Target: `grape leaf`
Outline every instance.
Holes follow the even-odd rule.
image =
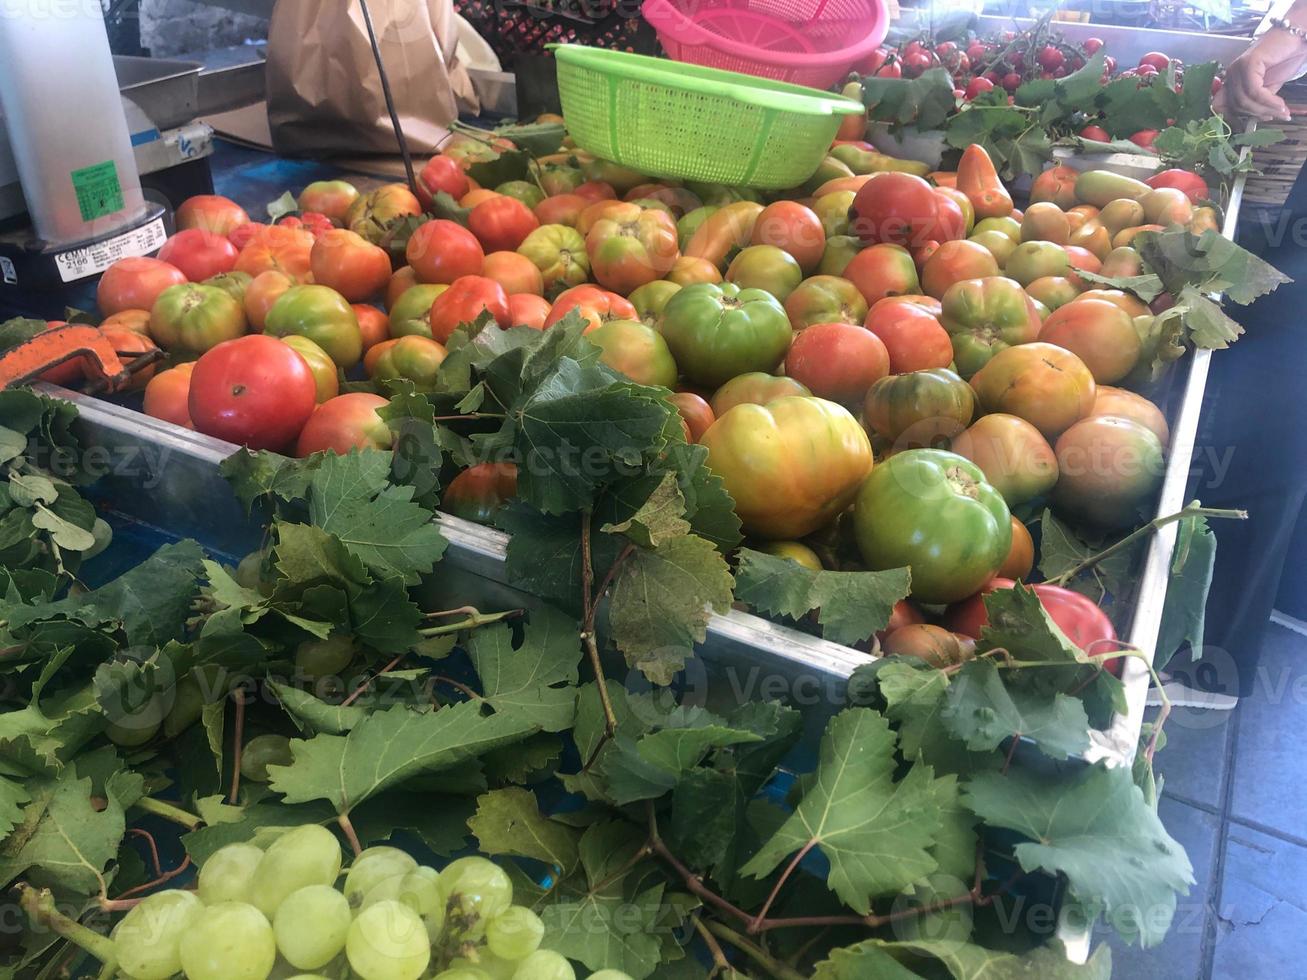
[[[1046,508],[1040,519],[1040,556],[1039,569],[1045,579],[1053,580],[1081,564],[1085,560],[1103,550],[1106,544],[1088,543]],[[1128,595],[1134,585],[1135,561],[1144,542],[1140,541],[1139,547],[1128,547],[1100,561],[1068,581],[1065,586],[1082,593],[1099,602],[1107,595],[1120,598]]]
[[[1176,125],[1183,126],[1192,121],[1204,121],[1212,116],[1212,100],[1211,96],[1213,81],[1220,70],[1220,63],[1213,61],[1185,65],[1183,89],[1179,94],[1179,104],[1174,117]]]
[[[1089,747],[1088,720],[1081,702],[1061,693],[1047,694],[1004,685],[998,669],[990,659],[967,663],[950,681],[943,721],[953,735],[966,743],[969,749],[980,751],[994,750],[1008,738],[1025,736],[1034,740],[1042,753],[1056,759],[1079,756]]]
[[[237,497],[249,512],[257,500],[266,497],[288,503],[301,500],[306,496],[313,471],[327,458],[326,454],[318,454],[302,459],[293,459],[267,450],[253,451],[243,448],[222,460],[218,471],[231,485]]]
[[[606,786],[605,776],[607,763],[616,753],[614,742],[605,738],[605,719],[596,685],[592,682],[579,688],[573,736],[579,756],[590,764],[586,772],[559,775],[568,791],[580,793],[590,799],[611,801]],[[617,735],[635,737],[651,728],[666,712],[659,712],[652,696],[629,693],[619,682],[607,679],[605,683],[617,723]]]
[[[1214,569],[1217,541],[1204,517],[1187,517],[1180,520],[1156,651],[1156,662],[1162,664],[1185,643],[1189,644],[1194,659],[1198,659],[1203,653],[1205,612]]]
[[[48,532],[53,543],[60,548],[72,551],[87,551],[95,545],[95,537],[90,531],[79,527],[61,517],[49,508],[38,505],[33,512],[31,519],[34,527]]]
[[[691,867],[709,869],[719,881],[728,882],[734,871],[740,831],[747,801],[734,774],[707,767],[697,767],[683,773],[672,790],[670,818],[666,830],[667,838],[674,852]]]
[[[330,453],[310,479],[310,513],[313,523],[335,536],[380,577],[398,576],[409,584],[416,584],[418,573],[429,573],[448,545],[437,525],[432,522],[432,513],[414,502],[414,487],[389,484],[392,456],[388,453],[351,451],[346,457]]]
[[[918,940],[894,942],[870,938],[856,945],[832,951],[829,958],[817,964],[812,980],[860,980],[869,976],[881,980],[908,980],[926,975],[936,976],[936,972],[924,966],[924,973],[914,972],[902,963],[903,958],[916,967],[918,960],[939,961],[955,980],[1109,980],[1111,973],[1111,949],[1104,943],[1082,965],[1070,960],[1060,942],[1054,941],[1021,954],[989,949],[968,943],[945,940]]]
[[[1024,870],[1066,874],[1071,894],[1081,903],[1102,905],[1109,923],[1127,940],[1150,946],[1161,941],[1169,928],[1178,893],[1187,892],[1195,877],[1182,847],[1167,834],[1156,813],[1145,801],[1128,768],[1108,768],[1102,762],[1056,778],[1017,769],[1004,775],[989,773],[973,776],[964,787],[964,802],[987,824],[1013,830],[1031,839],[1015,846],[1015,856]]]
[[[741,871],[758,878],[767,875],[788,855],[815,842],[831,863],[827,884],[849,906],[861,914],[869,913],[872,897],[897,892],[937,867],[928,851],[939,829],[939,810],[932,792],[933,775],[928,765],[914,765],[903,780],[895,785],[894,735],[884,717],[867,708],[848,708],[833,718],[822,738],[817,775],[792,815]]]
[[[52,779],[39,779],[28,784],[30,799],[23,810],[21,821],[0,845],[0,883],[7,886],[21,874],[37,886],[55,888],[83,895],[103,894],[113,873],[105,870],[117,854],[125,829],[125,813],[143,794],[143,777],[138,773],[120,770],[108,778],[105,787],[106,805],[98,811],[92,802],[92,778],[79,776],[70,770]]]
[[[618,523],[606,523],[599,529],[604,533],[624,535],[642,548],[652,549],[673,538],[684,536],[690,532],[690,525],[685,519],[686,505],[674,473],[668,472],[662,478],[632,516]]]
[[[1112,137],[1127,137],[1142,130],[1162,130],[1168,125],[1168,120],[1176,117],[1179,107],[1179,99],[1160,76],[1141,88],[1136,78],[1116,78],[1102,87],[1095,98],[1095,103],[1104,117],[1102,124]]]
[[[181,836],[181,841],[187,853],[196,864],[201,866],[218,849],[231,843],[252,842],[264,847],[272,839],[298,826],[309,823],[325,823],[336,816],[328,805],[318,802],[295,806],[263,801],[243,806],[228,806],[222,797],[216,796],[195,800],[196,812],[204,819],[206,826]]]
[[[6,837],[22,815],[22,805],[28,802],[31,798],[29,792],[23,785],[8,778],[0,776],[0,838]]]
[[[18,506],[30,508],[39,502],[52,504],[58,494],[55,484],[48,478],[39,474],[10,473],[7,487],[10,499]]]
[[[509,713],[521,722],[548,732],[560,732],[572,726],[575,715],[577,673],[580,657],[580,625],[571,618],[547,606],[534,612],[518,649],[512,647],[512,629],[506,624],[495,624],[473,631],[466,644],[468,654],[481,680],[484,698],[500,713]]]
[[[546,156],[559,150],[566,132],[565,127],[559,123],[532,123],[497,126],[494,133],[510,140],[521,149],[525,150],[534,157]]]
[[[476,812],[468,821],[468,827],[477,839],[482,852],[493,855],[510,855],[538,860],[561,869],[563,874],[569,874],[579,861],[578,842],[581,835],[576,829],[550,819],[541,813],[534,793],[517,786],[492,791],[478,797]]]
[[[608,613],[614,640],[628,662],[656,684],[669,684],[691,654],[694,644],[704,640],[708,621],[713,612],[725,612],[731,605],[733,581],[722,554],[708,541],[691,535],[668,539],[654,549],[637,548],[620,568],[613,586]]]
[[[952,78],[944,68],[931,68],[915,79],[899,78],[867,77],[862,79],[864,98],[870,119],[902,125],[911,124],[922,131],[938,129],[956,109]]]
[[[492,782],[503,782],[525,784],[537,782],[555,773],[563,751],[563,741],[556,735],[548,733],[540,733],[504,749],[493,750],[480,758],[487,777]]]
[[[693,533],[709,540],[722,552],[728,552],[737,546],[742,538],[740,521],[735,511],[734,500],[727,491],[723,480],[707,464],[707,450],[705,446],[676,443],[669,446],[666,456],[658,465],[666,465],[677,475],[680,491],[686,502],[686,515]]]
[[[877,980],[923,980],[922,976],[902,964],[886,949],[883,940],[867,940],[856,945],[832,950],[827,958],[815,965],[811,980],[862,980],[873,977]]]
[[[1165,290],[1161,280],[1157,275],[1150,273],[1134,276],[1107,276],[1085,270],[1077,270],[1076,274],[1090,282],[1110,288],[1131,292],[1145,302],[1151,302]]]
[[[352,630],[357,639],[382,653],[399,654],[415,646],[420,639],[417,628],[422,619],[421,609],[410,599],[404,580],[396,576],[376,582],[350,596],[349,611]]]
[[[370,844],[392,841],[404,832],[414,835],[436,855],[451,856],[464,848],[468,837],[467,821],[475,808],[471,799],[426,791],[413,792],[389,792],[374,796],[351,814],[350,819],[361,841]]]
[[[103,729],[104,718],[92,683],[31,702],[22,709],[0,713],[0,759],[20,770],[54,775],[60,772],[82,746]]]
[[[1219,304],[1201,293],[1192,286],[1185,286],[1177,296],[1177,302],[1184,308],[1184,324],[1193,343],[1200,348],[1218,350],[1226,348],[1244,333],[1244,327],[1223,312]]]
[[[348,732],[368,715],[367,709],[359,705],[340,705],[330,704],[301,689],[269,679],[267,683],[268,690],[275,696],[300,730],[311,734],[326,733],[340,735]]]
[[[369,715],[345,736],[322,734],[307,740],[293,739],[291,745],[294,760],[289,766],[269,766],[270,784],[292,804],[327,798],[339,813],[345,813],[373,795],[419,773],[448,769],[487,750],[520,740],[536,729],[531,723],[508,713],[484,714],[481,702],[467,701],[432,711],[417,711],[401,705]]]
[[[1133,243],[1151,270],[1158,275],[1171,293],[1178,298],[1185,287],[1193,287],[1196,293],[1223,292],[1233,302],[1247,304],[1292,280],[1262,259],[1210,228],[1198,236],[1177,225],[1165,231],[1140,233]]]
[[[499,151],[491,160],[479,159],[467,167],[466,174],[481,186],[493,188],[510,181],[526,179],[528,172],[528,166],[532,159],[530,154],[524,150],[517,149]]]
[[[0,426],[0,462],[7,462],[23,454],[26,450],[28,441],[25,434],[4,426]]]
[[[739,550],[736,574],[736,598],[764,613],[800,619],[813,609],[819,610],[818,618],[828,639],[848,645],[864,640],[888,624],[894,604],[908,594],[910,578],[908,568],[871,572],[812,571],[791,560],[746,549]]]
[[[978,648],[982,650],[1005,649],[1015,660],[1048,661],[1063,661],[1072,666],[1089,662],[1087,656],[1069,639],[1045,612],[1035,592],[1018,582],[1012,589],[995,590],[984,597],[988,623],[982,630]]]

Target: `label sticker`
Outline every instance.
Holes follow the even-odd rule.
[[[16,285],[18,281],[15,265],[11,259],[6,256],[0,256],[0,277],[5,285]]]
[[[114,160],[107,160],[72,172],[70,176],[77,199],[82,220],[89,221],[121,211],[124,207],[124,199]]]
[[[71,282],[102,272],[120,258],[146,255],[158,249],[168,237],[161,217],[145,225],[108,240],[55,255],[54,260],[63,283]]]

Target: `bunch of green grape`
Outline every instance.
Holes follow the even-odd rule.
[[[362,851],[341,879],[342,857],[338,840],[322,826],[306,825],[285,833],[264,850],[245,842],[219,848],[201,867],[196,891],[174,889],[153,894],[131,909],[112,931],[119,975],[126,980],[167,980],[180,974],[190,980],[437,980],[576,980],[572,965],[559,953],[540,948],[546,928],[530,908],[512,905],[512,881],[500,867],[483,857],[462,857],[438,872],[396,848],[381,846]],[[592,980],[632,980],[625,972],[606,969],[590,974]]]

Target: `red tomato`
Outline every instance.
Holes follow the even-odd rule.
[[[436,298],[431,307],[430,322],[433,339],[442,344],[446,342],[460,324],[473,322],[484,311],[489,311],[500,328],[512,326],[507,295],[501,285],[494,280],[478,275],[466,275],[458,278]]]
[[[301,212],[307,217],[311,214],[321,215],[334,225],[343,225],[350,207],[359,196],[359,191],[355,186],[344,180],[323,180],[313,182],[306,186],[298,196],[297,203]]]
[[[487,254],[483,268],[483,275],[498,282],[509,296],[521,293],[528,293],[538,296],[543,295],[543,277],[538,267],[527,257],[515,251],[499,251]]]
[[[288,289],[295,285],[295,280],[280,271],[270,270],[261,273],[254,278],[247,287],[242,302],[246,317],[252,327],[260,331],[265,328],[268,313],[276,302]]]
[[[1091,124],[1084,127],[1080,130],[1078,135],[1085,139],[1093,140],[1103,142],[1109,142],[1111,138],[1110,134],[1103,128],[1095,124]]]
[[[1102,39],[1095,37],[1091,37],[1084,40],[1081,46],[1083,51],[1087,54],[1091,55],[1095,53],[1103,47],[1104,43]]]
[[[505,195],[501,195],[477,205],[468,216],[468,227],[480,242],[486,252],[511,251],[517,248],[530,232],[540,225],[539,219],[521,200]]]
[[[190,429],[195,428],[190,416],[188,402],[191,377],[196,362],[183,362],[175,367],[161,372],[152,377],[145,388],[143,411],[148,415]]]
[[[288,215],[283,217],[275,223],[279,226],[303,229],[311,233],[316,239],[334,228],[331,218],[320,212],[305,211],[298,215]]]
[[[692,392],[681,391],[674,393],[667,398],[677,409],[682,418],[688,432],[688,441],[697,442],[715,420],[715,415],[709,403],[701,396]]]
[[[353,231],[341,228],[324,232],[316,241],[311,250],[311,267],[314,283],[333,288],[353,304],[382,292],[392,275],[389,254],[382,248],[369,242]]]
[[[949,367],[953,360],[953,352],[950,338],[930,306],[920,302],[921,297],[889,297],[878,302],[870,309],[865,322],[866,328],[880,338],[888,353],[891,373],[898,374],[933,368]]]
[[[1163,188],[1172,188],[1182,190],[1193,204],[1210,199],[1211,195],[1206,181],[1196,173],[1178,168],[1172,168],[1160,172],[1148,178],[1144,182],[1154,189]]]
[[[1140,130],[1130,136],[1128,140],[1145,149],[1151,150],[1159,131],[1155,129]]]
[[[384,305],[387,310],[392,309],[400,297],[410,288],[419,284],[415,271],[411,266],[405,265],[392,274],[386,287],[384,299]]]
[[[539,330],[543,330],[552,305],[541,296],[527,293],[511,294],[508,298],[511,324],[515,326],[526,326]]]
[[[453,221],[437,219],[422,224],[415,230],[406,247],[407,259],[421,282],[450,284],[462,276],[481,275],[485,254],[478,239],[472,232]]]
[[[555,300],[544,326],[551,327],[573,309],[579,309],[582,316],[591,321],[590,329],[594,329],[609,319],[640,320],[639,316],[633,305],[620,295],[590,284],[582,284],[563,291]]]
[[[292,443],[315,409],[317,388],[314,376],[305,359],[290,347],[272,336],[253,334],[220,343],[200,356],[193,370],[188,401],[190,416],[198,431],[254,449],[281,449]]]
[[[809,387],[813,395],[849,406],[860,406],[870,386],[890,373],[890,357],[885,345],[879,337],[864,327],[853,324],[835,322],[811,324],[796,336],[785,360],[785,375]]]
[[[357,392],[337,396],[319,405],[303,425],[295,449],[295,455],[302,457],[321,451],[329,451],[344,455],[352,449],[383,449],[391,447],[392,434],[386,422],[377,414],[377,410],[390,404],[386,398],[369,393]]]
[[[260,232],[270,226],[265,223],[250,221],[233,228],[226,236],[238,251],[243,250]]]
[[[964,92],[964,98],[969,101],[975,99],[977,96],[994,88],[994,82],[989,79],[982,76],[978,76],[970,80]]]
[[[479,463],[458,474],[446,489],[442,497],[441,509],[457,517],[478,523],[489,524],[495,512],[517,494],[517,466],[513,463]]]
[[[774,245],[789,253],[798,263],[806,276],[815,272],[825,251],[826,235],[821,220],[812,209],[794,201],[778,201],[765,207],[754,222],[750,245]]]
[[[374,306],[355,303],[352,307],[357,317],[363,348],[365,352],[377,344],[386,340],[389,336],[388,318],[386,313]]]
[[[1171,58],[1164,53],[1154,51],[1147,53],[1140,58],[1138,64],[1140,68],[1151,67],[1156,74],[1166,70],[1170,65]]]
[[[103,274],[97,287],[97,304],[101,312],[106,316],[130,309],[151,309],[159,294],[171,286],[187,282],[187,276],[180,269],[160,259],[144,257],[127,257],[114,262]]]
[[[887,636],[908,625],[920,625],[925,623],[925,618],[918,608],[910,603],[908,599],[900,599],[893,607],[889,621],[884,630],[876,634],[882,645]]]
[[[469,181],[465,173],[456,160],[442,154],[437,154],[422,169],[417,180],[419,197],[424,205],[430,207],[433,203],[435,194],[443,192],[457,200],[464,196],[470,189]]]
[[[575,193],[569,193],[548,197],[535,206],[534,213],[540,224],[560,224],[575,228],[580,215],[594,201]]]
[[[609,184],[602,181],[588,181],[577,186],[572,193],[585,199],[592,203],[603,200],[610,200],[617,199],[616,190]]]
[[[256,277],[267,270],[279,271],[299,282],[306,281],[311,273],[311,253],[315,240],[313,234],[302,228],[275,225],[261,229],[241,251],[234,268]]]
[[[857,235],[866,245],[881,242],[912,246],[934,239],[938,240],[939,198],[925,180],[910,174],[894,172],[872,174],[857,192],[850,213],[850,233]]]
[[[198,282],[233,269],[239,254],[236,248],[225,236],[199,228],[192,228],[175,233],[165,242],[158,254],[158,258],[175,266],[192,282]]]
[[[239,226],[249,222],[249,217],[245,210],[235,202],[225,197],[217,195],[197,195],[188,199],[177,209],[175,223],[178,230],[198,228],[226,236]]]

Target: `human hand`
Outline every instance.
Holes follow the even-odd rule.
[[[1307,64],[1307,41],[1283,29],[1272,28],[1252,42],[1247,50],[1232,62],[1226,70],[1224,84],[1213,99],[1213,107],[1220,115],[1265,121],[1290,119],[1289,107],[1277,93],[1284,83],[1300,75]]]

